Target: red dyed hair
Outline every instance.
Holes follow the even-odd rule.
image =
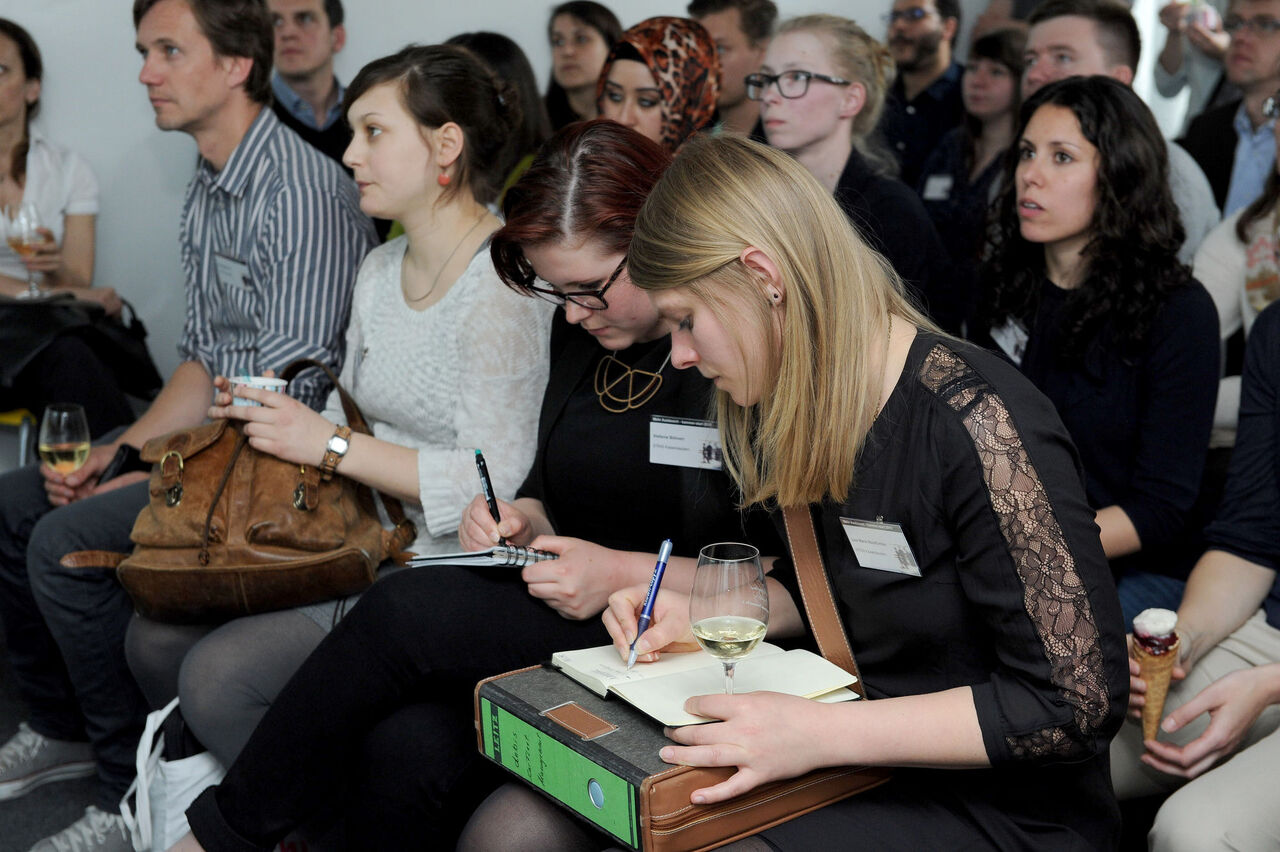
[[[628,250],[637,216],[648,194],[672,159],[661,146],[636,132],[610,120],[598,119],[569,125],[550,138],[520,180],[506,191],[503,207],[506,224],[491,237],[492,260],[501,279],[511,288],[527,293],[536,276],[524,253],[524,247],[568,240],[592,239],[616,254]]]

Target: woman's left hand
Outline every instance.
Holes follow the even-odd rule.
[[[529,543],[531,548],[559,554],[557,559],[538,562],[525,566],[521,575],[531,595],[542,600],[566,618],[581,620],[593,617],[601,613],[608,604],[610,594],[616,588],[615,567],[624,554],[581,539],[543,534]]]
[[[123,301],[113,288],[107,287],[92,287],[85,289],[76,289],[72,291],[77,300],[94,302],[102,306],[108,316],[115,316],[121,313],[123,306]]]
[[[242,386],[234,387],[234,395],[259,402],[261,406],[235,406],[231,404],[232,389],[226,377],[219,376],[215,380],[216,393],[213,406],[207,411],[210,418],[225,418],[245,422],[244,431],[252,447],[292,463],[319,466],[323,459],[326,447],[335,430],[335,425],[302,403],[285,394]]]
[[[757,692],[740,695],[715,694],[692,697],[685,704],[686,711],[724,721],[667,730],[667,735],[681,745],[662,747],[660,758],[671,764],[706,767],[735,765],[739,770],[722,783],[693,791],[691,801],[696,804],[720,802],[742,794],[770,781],[795,777],[827,764],[830,757],[830,721],[833,711],[852,709],[841,705],[829,705],[798,697],[769,692]]]
[[[1210,715],[1210,724],[1203,734],[1183,746],[1151,740],[1145,743],[1147,751],[1141,757],[1143,762],[1162,772],[1189,779],[1197,777],[1234,752],[1246,733],[1266,707],[1275,700],[1274,692],[1280,668],[1279,664],[1235,671],[1217,680],[1167,716],[1160,727],[1171,734],[1207,711]]]

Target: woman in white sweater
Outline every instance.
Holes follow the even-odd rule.
[[[486,209],[501,184],[502,150],[518,117],[517,99],[466,50],[452,46],[411,47],[365,66],[347,90],[345,107],[355,136],[344,157],[360,188],[362,209],[371,215],[403,222],[406,233],[369,253],[357,278],[341,380],[366,415],[374,435],[352,435],[335,471],[401,500],[418,533],[410,549],[419,553],[456,551],[458,519],[480,487],[474,461],[476,448],[485,452],[497,495],[509,500],[532,464],[539,407],[548,369],[549,306],[511,291],[498,278],[487,250],[489,235],[502,224]],[[131,666],[150,702],[160,707],[177,693],[191,730],[224,764],[233,761],[257,722],[296,668],[345,612],[347,600],[237,619],[216,628],[162,625],[135,616],[127,642]],[[233,407],[226,378],[217,379],[220,390],[209,416],[242,420],[252,447],[294,463],[321,466],[345,422],[335,392],[322,415],[283,394],[239,388],[234,392],[261,405]]]

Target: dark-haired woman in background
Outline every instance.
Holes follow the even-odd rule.
[[[610,51],[601,73],[597,92],[599,115],[616,121],[659,143],[673,154],[692,134],[714,125],[719,94],[720,66],[716,44],[702,25],[687,18],[655,17],[641,22],[625,31]]]
[[[537,150],[551,134],[551,127],[545,106],[537,90],[536,78],[526,55],[516,42],[505,36],[494,32],[479,31],[459,34],[449,39],[446,44],[460,45],[469,49],[482,59],[496,75],[508,85],[518,99],[520,122],[507,150],[499,172],[505,177],[497,203],[501,206],[501,196],[529,166]]]
[[[557,130],[572,122],[594,118],[597,114],[596,90],[598,80],[607,55],[622,33],[622,27],[616,16],[606,7],[590,0],[571,0],[554,7],[548,25],[548,37],[552,52],[553,65],[545,102],[552,129]]]
[[[946,314],[952,327],[971,314],[976,305],[976,276],[987,215],[994,192],[993,187],[1002,167],[1002,156],[1012,143],[1020,104],[1019,87],[1022,73],[1025,32],[1008,28],[979,37],[971,46],[961,82],[965,114],[963,123],[946,134],[926,161],[917,190],[952,262],[949,285],[938,295],[948,303],[931,305],[935,314]]]
[[[1186,575],[1198,553],[1199,528],[1193,517],[1208,442],[1218,378],[1218,322],[1211,298],[1176,256],[1184,234],[1168,185],[1163,139],[1149,110],[1129,88],[1105,77],[1075,77],[1041,88],[1022,106],[1015,151],[1007,158],[990,263],[982,271],[989,298],[980,325],[1054,403],[1079,450],[1103,545],[1116,577],[1127,626],[1141,609],[1154,606],[1176,610]]]
[[[473,452],[479,447],[488,455],[496,493],[512,495],[534,455],[532,433],[548,368],[546,356],[550,313],[502,285],[485,248],[500,222],[485,206],[498,192],[503,149],[518,117],[501,103],[509,95],[477,57],[461,47],[440,45],[409,48],[366,65],[348,86],[344,108],[354,134],[343,160],[353,171],[365,213],[404,222],[407,234],[375,249],[363,260],[355,285],[341,381],[365,414],[373,435],[346,434],[350,445],[337,463],[336,472],[401,500],[418,534],[408,549],[419,554],[454,551],[458,518],[478,489]],[[239,618],[222,625],[171,625],[135,616],[125,640],[130,666],[151,705],[161,707],[177,694],[192,732],[224,765],[233,761],[286,681],[343,615],[349,599]],[[225,378],[218,378],[219,393],[208,415],[241,420],[252,447],[298,465],[320,466],[332,439],[347,424],[336,391],[320,415],[284,394],[236,390],[261,406],[233,406]]]
[[[34,38],[18,23],[0,17],[0,210],[28,202],[36,205],[48,239],[30,257],[22,258],[0,240],[0,295],[15,297],[27,292],[27,274],[43,276],[43,290],[70,292],[78,299],[100,303],[110,315],[121,311],[121,300],[112,288],[93,288],[96,215],[98,211],[98,183],[86,160],[49,140],[29,125],[39,108],[44,64]],[[0,409],[23,407],[32,409],[39,418],[46,403],[73,402],[83,405],[94,438],[133,420],[132,410],[112,371],[100,360],[88,343],[65,334],[48,343],[14,376],[12,386],[0,385]],[[0,358],[12,359],[28,353],[4,352]],[[21,321],[6,313],[5,322]]]
[[[270,848],[291,829],[341,796],[350,849],[396,849],[412,843],[447,849],[475,805],[503,779],[476,750],[471,702],[475,683],[483,677],[538,662],[558,650],[604,644],[609,638],[598,616],[613,591],[649,579],[660,539],[670,537],[675,545],[664,586],[688,590],[698,549],[713,540],[742,540],[744,533],[729,477],[700,463],[661,464],[648,461],[652,417],[706,418],[712,383],[693,372],[673,369],[667,328],[646,296],[631,284],[625,258],[636,216],[647,192],[669,164],[662,148],[614,122],[596,121],[566,128],[551,139],[505,200],[506,223],[490,247],[495,265],[512,288],[562,304],[552,329],[552,364],[537,434],[537,457],[514,501],[500,501],[501,525],[495,525],[482,498],[474,501],[463,516],[458,536],[466,549],[488,548],[502,535],[511,541],[558,553],[559,559],[508,572],[445,567],[404,571],[377,583],[303,666],[276,701],[220,787],[203,795],[188,813],[196,839],[183,849],[237,850]],[[753,523],[745,535],[766,553],[779,553],[781,545],[767,522]]]

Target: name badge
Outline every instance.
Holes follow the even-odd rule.
[[[951,175],[941,174],[927,176],[922,196],[923,200],[930,201],[944,201],[949,198],[954,180]]]
[[[650,463],[711,470],[723,470],[723,452],[718,430],[712,421],[697,419],[668,417],[655,415],[650,418],[650,440],[649,459]]]
[[[994,341],[1016,365],[1020,365],[1023,359],[1028,339],[1028,333],[1025,327],[1019,322],[1011,318],[998,327],[993,326],[990,331],[991,336]]]
[[[251,285],[251,280],[247,264],[237,259],[218,253],[214,253],[214,262],[218,281],[224,289],[248,289]]]
[[[846,535],[861,567],[920,577],[921,571],[900,525],[896,523],[859,520],[841,517],[841,521]]]

